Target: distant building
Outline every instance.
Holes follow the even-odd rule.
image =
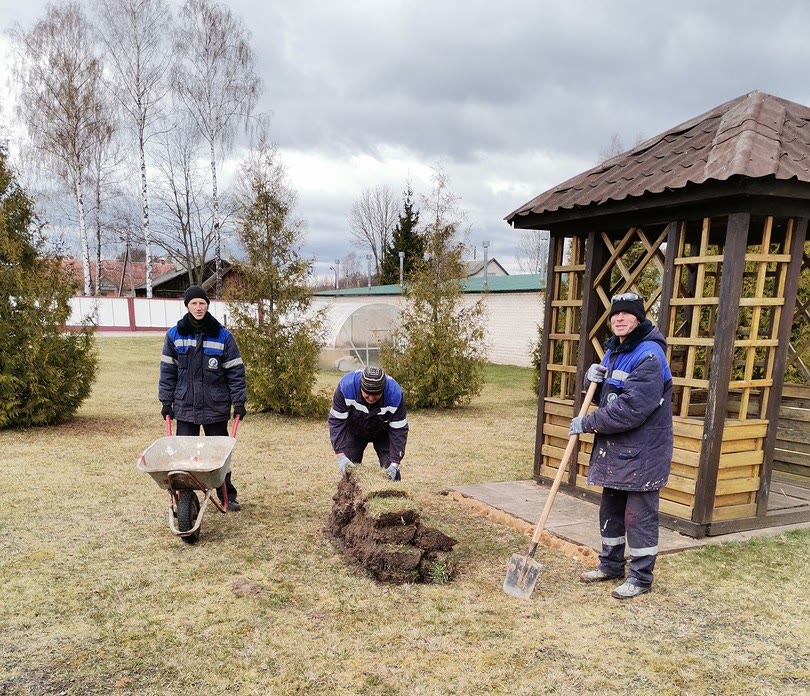
[[[362,364],[378,364],[380,347],[397,325],[399,313],[406,300],[399,284],[315,292],[314,308],[327,308],[327,337],[320,359],[324,368],[341,370],[350,369],[358,362]],[[502,275],[488,278],[486,288],[482,276],[463,278],[463,297],[465,306],[471,306],[479,300],[484,302],[487,359],[492,363],[530,367],[532,363],[532,351],[538,339],[538,327],[543,321],[543,304],[545,283],[541,274]]]
[[[175,268],[172,272],[153,279],[152,288],[154,298],[182,298],[185,291],[190,285],[188,270],[181,268]],[[222,285],[223,295],[230,286],[242,284],[242,276],[229,261],[222,260]],[[202,286],[207,292],[211,299],[222,299],[216,298],[215,288],[216,284],[215,267],[215,261],[211,260],[206,263],[204,272]],[[146,297],[146,287],[145,282],[136,287],[136,297]]]
[[[484,264],[483,260],[474,260],[466,263],[465,278],[484,277]],[[509,275],[508,271],[494,258],[488,260],[487,267],[487,273],[488,277],[497,276],[505,276]]]
[[[96,261],[92,260],[90,264],[90,275],[92,294],[103,296],[135,296],[137,288],[145,284],[146,278],[146,264],[142,262],[136,262],[130,261],[126,263],[116,260],[102,260],[100,269],[99,292],[95,293]],[[69,280],[77,284],[79,290],[77,294],[82,295],[84,281],[82,260],[70,257],[63,258],[63,268]],[[152,263],[153,283],[160,277],[176,271],[177,265],[161,259]]]

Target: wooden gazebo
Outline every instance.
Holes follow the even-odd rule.
[[[807,230],[810,213],[810,108],[754,91],[680,125],[536,197],[506,217],[514,227],[551,231],[535,453],[534,478],[543,483],[554,477],[567,441],[568,423],[583,401],[583,375],[588,365],[601,359],[608,332],[607,312],[612,294],[633,290],[646,298],[648,314],[667,337],[673,378],[674,453],[670,481],[661,494],[662,524],[696,537],[810,521],[810,251]],[[595,499],[600,491],[585,484],[592,436],[583,436],[563,488]]]

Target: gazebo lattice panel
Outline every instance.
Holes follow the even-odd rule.
[[[567,441],[567,428],[582,395],[582,369],[604,356],[603,342],[610,335],[608,318],[611,296],[633,290],[645,298],[648,317],[662,328],[668,342],[673,381],[674,453],[670,480],[661,493],[661,513],[696,523],[720,522],[755,516],[761,503],[763,467],[774,412],[769,403],[774,385],[786,289],[797,245],[795,218],[737,214],[592,233],[586,237],[570,237],[569,259],[563,263],[562,238],[555,245],[557,255],[551,273],[547,364],[540,413],[542,419],[539,475],[554,477]],[[569,485],[598,492],[586,484],[593,435],[581,435],[574,470],[568,477]],[[793,362],[799,370],[806,365],[801,357],[809,331],[794,331]],[[799,297],[793,319],[800,329],[808,323],[810,299]],[[802,272],[810,273],[806,252]]]
[[[545,382],[542,388],[545,403],[542,441],[540,445],[540,453],[542,457],[541,470],[545,475],[549,472],[554,475],[568,441],[568,430],[575,396],[582,383],[577,374],[577,363],[579,352],[583,282],[585,267],[585,244],[583,239],[572,238],[565,244],[559,239],[551,246],[552,264],[547,285],[550,296],[550,315],[548,319],[547,352]]]
[[[793,378],[791,381],[810,385],[810,242],[805,242],[799,288],[799,292],[793,318],[793,332],[787,363],[787,372]]]

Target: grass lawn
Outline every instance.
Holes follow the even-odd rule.
[[[209,506],[198,545],[190,547],[168,532],[166,493],[134,466],[140,451],[163,434],[156,388],[161,337],[99,337],[100,375],[91,397],[71,423],[52,428],[0,431],[0,694],[179,694],[192,691],[255,694],[617,694],[797,694],[810,692],[810,532],[795,533],[660,557],[653,593],[624,604],[610,598],[610,585],[586,586],[576,581],[583,567],[573,558],[541,546],[536,555],[544,567],[530,601],[515,600],[500,590],[510,555],[525,550],[526,539],[440,494],[447,486],[529,478],[536,420],[529,369],[491,367],[483,394],[464,410],[410,413],[411,432],[402,483],[421,507],[423,517],[460,541],[453,554],[459,575],[448,585],[385,586],[353,573],[323,533],[338,479],[323,413],[304,421],[250,413],[241,428],[232,464],[243,512],[223,516]],[[338,373],[320,375],[321,387],[333,389]],[[377,466],[369,447],[366,466]]]

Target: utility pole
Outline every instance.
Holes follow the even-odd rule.
[[[490,242],[488,241],[483,241],[484,256],[483,277],[483,289],[486,290],[488,289],[488,249]]]

